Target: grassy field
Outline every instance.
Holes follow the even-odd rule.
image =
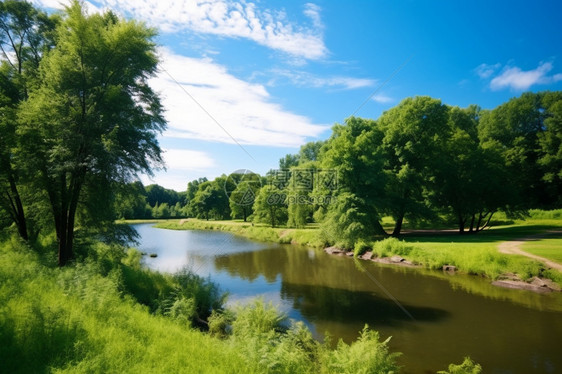
[[[530,241],[523,244],[522,249],[527,252],[550,259],[551,260],[562,264],[562,238],[552,238],[556,236],[562,237],[562,234],[553,235],[553,236],[536,241]]]
[[[441,226],[442,231],[427,231],[416,227],[402,235],[400,243],[394,239],[387,239],[381,242],[367,242],[366,247],[373,250],[379,257],[397,255],[431,269],[440,269],[445,265],[455,265],[460,272],[477,275],[482,275],[494,280],[504,273],[517,273],[523,280],[536,276],[549,278],[562,284],[562,274],[555,270],[545,269],[543,264],[523,256],[500,254],[496,247],[503,241],[519,239],[553,230],[562,230],[562,210],[548,211],[532,210],[526,219],[511,220],[501,214],[497,214],[492,227],[476,234],[465,234],[461,235],[454,231],[444,230],[451,227]],[[244,236],[254,240],[298,244],[316,247],[324,247],[331,244],[324,241],[317,225],[303,229],[275,228],[238,221],[206,221],[190,219],[181,222],[177,220],[157,223],[157,227],[171,229],[194,229],[221,230]],[[562,239],[545,238],[527,243],[523,249],[562,263]],[[392,227],[393,221],[388,217],[384,217],[383,222],[385,227]]]

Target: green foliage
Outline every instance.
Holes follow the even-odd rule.
[[[277,226],[285,225],[287,222],[287,211],[286,194],[274,185],[267,185],[261,188],[253,206],[254,214],[254,221],[258,223],[264,223],[268,224],[273,228]]]
[[[154,40],[155,32],[140,23],[120,19],[112,13],[88,15],[79,1],[73,1],[63,14],[63,19],[56,31],[56,46],[39,62],[39,78],[30,91],[28,99],[19,106],[17,135],[18,141],[17,156],[22,162],[18,165],[28,179],[29,186],[43,192],[51,212],[59,246],[59,263],[64,266],[73,256],[74,234],[77,221],[92,229],[97,221],[101,227],[110,225],[115,218],[112,209],[115,183],[127,181],[139,173],[152,173],[152,167],[162,165],[161,151],[156,136],[166,127],[158,95],[148,86],[148,79],[155,74],[158,61]]]
[[[234,186],[225,186],[228,182],[227,177],[223,175],[212,181],[207,181],[198,185],[197,190],[193,198],[189,203],[189,209],[197,218],[212,219],[228,219],[231,215],[229,198],[225,190],[233,190]]]
[[[209,279],[202,278],[185,267],[171,276],[175,286],[174,290],[165,302],[166,305],[171,305],[167,308],[166,313],[173,316],[177,316],[183,320],[188,320],[195,325],[205,324],[205,322],[211,315],[213,311],[222,311],[227,294],[221,292],[218,286]]]
[[[562,157],[560,153],[560,122],[562,106],[562,92],[545,92],[535,93],[528,92],[503,104],[488,112],[483,113],[480,123],[479,136],[486,147],[500,149],[509,175],[509,184],[513,184],[518,188],[522,202],[527,208],[550,207],[560,203],[559,198],[562,192],[562,180],[560,176],[560,168]]]
[[[378,332],[369,330],[367,324],[362,331],[358,340],[349,346],[342,341],[339,341],[336,350],[325,356],[323,363],[327,372],[332,372],[353,374],[358,373],[393,373],[397,372],[399,368],[395,362],[400,353],[389,353],[388,348],[388,344],[390,338],[382,342],[380,341]]]
[[[373,255],[376,255],[378,257],[386,257],[394,255],[407,256],[411,253],[414,248],[415,247],[401,240],[394,238],[387,238],[380,241],[374,242],[372,247]]]
[[[480,374],[482,371],[482,367],[478,364],[469,358],[471,357],[466,357],[462,363],[457,365],[458,364],[450,364],[447,371],[439,371],[438,374]]]
[[[359,237],[368,238],[372,235],[386,235],[380,223],[380,214],[384,205],[385,174],[383,168],[385,162],[381,145],[383,134],[378,128],[375,121],[352,117],[347,119],[345,125],[336,124],[333,128],[333,133],[324,146],[320,163],[322,168],[338,170],[338,190],[330,192],[336,195],[337,202],[328,205],[326,219],[327,227],[325,231],[327,240],[334,242],[341,240],[343,245],[348,248],[353,248],[353,244]]]
[[[402,221],[407,214],[416,219],[429,218],[434,215],[428,205],[424,195],[428,189],[428,183],[433,172],[440,164],[443,157],[442,153],[443,147],[449,135],[449,129],[447,125],[448,115],[448,108],[439,100],[424,96],[404,99],[399,105],[385,112],[378,120],[378,125],[383,135],[381,146],[383,151],[385,179],[382,183],[384,188],[384,198],[379,206],[392,215],[396,223],[393,233],[395,236],[400,234]]]
[[[366,212],[369,208],[367,203],[362,199],[356,196],[347,193],[343,193],[337,196],[337,201],[329,207],[326,219],[321,228],[321,233],[322,237],[326,242],[334,244],[339,247],[347,249],[353,249],[356,242],[361,239],[365,240],[369,240],[373,238],[379,233],[376,226],[373,221],[374,217]]]
[[[362,240],[359,240],[359,241],[355,243],[354,250],[354,256],[357,257],[361,256],[368,251],[371,250],[371,245]]]

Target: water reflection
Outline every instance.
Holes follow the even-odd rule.
[[[392,335],[391,348],[403,352],[404,373],[435,372],[446,367],[449,362],[460,362],[466,354],[481,363],[489,373],[549,373],[562,372],[562,358],[559,353],[559,340],[562,335],[562,295],[558,293],[543,295],[494,287],[486,280],[467,276],[449,276],[443,273],[387,266],[366,262],[361,265],[390,292],[414,318],[413,321],[349,258],[330,256],[312,249],[252,242],[226,233],[214,232],[158,230],[142,224],[138,229],[141,236],[142,250],[159,254],[156,259],[147,259],[147,264],[155,269],[172,271],[188,264],[202,275],[208,275],[231,294],[231,303],[247,301],[258,294],[277,304],[292,318],[305,321],[318,337],[327,332],[337,339],[352,341],[366,322],[381,333],[383,339]]]

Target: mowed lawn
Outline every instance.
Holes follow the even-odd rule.
[[[556,234],[557,237],[550,238],[546,238],[536,241],[530,241],[523,244],[522,248],[523,250],[532,254],[544,257],[556,262],[562,263],[562,234]]]

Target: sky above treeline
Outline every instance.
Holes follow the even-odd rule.
[[[249,1],[214,0],[93,0],[85,2],[91,12],[101,12],[110,9],[126,18],[134,18],[158,29],[160,72],[150,83],[162,96],[169,128],[159,138],[167,165],[167,171],[158,171],[153,178],[140,177],[144,184],[156,183],[183,192],[189,181],[202,177],[212,178],[241,169],[248,169],[262,174],[278,166],[278,160],[288,153],[296,153],[305,142],[328,139],[333,123],[341,123],[351,115],[375,119],[406,97],[426,95],[441,99],[446,104],[464,107],[473,104],[490,109],[526,91],[562,90],[562,1],[379,1],[371,0],[355,1],[321,0],[312,2],[259,0]],[[32,0],[35,4],[49,11],[62,8],[66,2],[57,0]]]

